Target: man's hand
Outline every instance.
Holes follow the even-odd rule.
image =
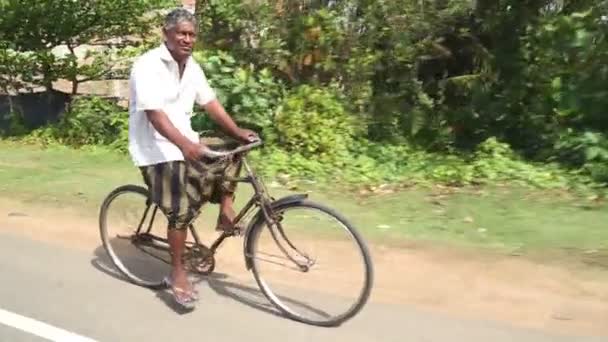
[[[241,128],[237,126],[233,119],[228,114],[218,100],[214,100],[202,107],[209,113],[210,118],[220,126],[223,130],[225,132],[244,143],[250,143],[259,140],[258,135],[254,132],[250,130]]]
[[[181,146],[180,145],[180,149],[185,158],[190,161],[200,161],[202,154],[202,150],[204,147],[203,145],[188,141]]]
[[[238,139],[245,143],[251,143],[259,140],[260,139],[258,135],[253,131],[252,130],[239,128],[238,131],[237,135]]]
[[[175,127],[171,122],[163,111],[146,111],[147,117],[156,130],[179,148],[186,159],[192,161],[200,160],[201,156],[201,152],[203,145],[193,142],[187,138],[179,131]]]

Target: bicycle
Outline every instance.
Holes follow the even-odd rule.
[[[295,194],[276,199],[270,196],[265,184],[256,174],[246,159],[247,152],[263,144],[260,140],[228,151],[216,151],[207,149],[201,154],[210,159],[240,157],[245,173],[245,177],[227,178],[227,180],[252,185],[253,194],[239,212],[235,220],[236,224],[244,223],[244,231],[224,232],[208,247],[203,244],[193,224],[188,227],[194,241],[187,241],[184,259],[189,271],[206,276],[215,271],[215,254],[227,237],[243,236],[243,251],[246,269],[251,272],[262,293],[277,309],[289,318],[305,323],[322,326],[337,326],[352,318],[364,307],[370,295],[373,281],[373,269],[370,254],[362,237],[348,220],[333,209],[308,199],[308,194]],[[294,210],[310,210],[327,216],[338,223],[352,240],[363,264],[363,283],[354,300],[347,309],[336,314],[329,314],[319,309],[305,308],[322,317],[313,319],[296,310],[299,302],[277,295],[277,289],[292,288],[285,280],[282,271],[266,278],[261,275],[263,261],[268,261],[272,268],[282,263],[268,260],[272,258],[283,258],[293,266],[289,268],[308,275],[318,265],[322,273],[312,280],[314,285],[328,285],[322,283],[336,274],[332,272],[323,273],[322,264],[305,252],[293,238],[299,236],[303,237],[301,241],[324,241],[324,247],[336,241],[334,232],[320,226],[318,218],[307,224],[308,216],[288,216],[287,213]],[[150,276],[151,260],[159,260],[164,264],[169,264],[167,239],[152,232],[154,221],[159,209],[149,198],[147,189],[139,185],[127,184],[114,189],[103,201],[99,215],[100,233],[104,248],[116,268],[134,284],[155,289],[162,288],[162,276]],[[129,229],[129,234],[117,234],[113,241],[108,232],[110,227],[109,220],[110,209],[116,200],[127,195],[137,195],[140,199],[129,203],[137,206],[144,205],[143,213]],[[120,242],[129,243],[144,253],[144,258],[137,259],[131,256],[119,257]],[[327,258],[331,262],[343,257],[347,251],[342,244],[335,244],[343,250]],[[342,264],[339,271],[350,272],[345,278],[353,279],[353,263],[347,263],[345,269]],[[292,231],[286,231],[285,218],[296,218]],[[263,253],[261,247],[272,246],[272,242],[279,251],[275,253]],[[310,239],[311,231],[316,234],[327,235],[327,239]],[[271,243],[264,244],[260,239],[266,233],[270,233]],[[140,267],[129,267],[125,266],[125,261],[141,262]],[[340,295],[355,286],[350,284],[338,291]],[[271,287],[268,280],[277,280],[279,285]],[[322,301],[326,304],[334,301],[334,297]],[[304,229],[302,233],[297,232],[296,227]],[[126,204],[115,211],[127,208]],[[121,220],[117,226],[125,226]],[[327,254],[331,249],[323,248]],[[166,257],[158,256],[159,251]]]

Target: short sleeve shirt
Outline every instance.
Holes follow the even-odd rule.
[[[210,86],[203,71],[197,62],[191,56],[187,62],[183,74],[180,80],[178,64],[173,58],[164,44],[145,53],[136,60],[131,71],[129,83],[130,94],[129,111],[129,153],[136,166],[144,166],[184,159],[180,149],[158,132],[149,121],[145,112],[147,110],[161,110],[165,112],[172,123],[181,133],[193,142],[199,142],[199,135],[191,128],[191,120],[194,103],[203,106],[216,98],[216,94]]]

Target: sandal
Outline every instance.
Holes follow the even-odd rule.
[[[193,287],[193,285],[190,281],[190,285],[192,289],[190,292],[190,298],[191,296],[194,300],[198,300],[199,291]],[[170,276],[166,276],[163,280],[163,286],[167,287],[168,288],[173,288],[173,285],[172,285]],[[179,292],[184,293],[189,292],[185,290],[180,288],[176,288]]]
[[[169,288],[170,288],[173,295],[175,301],[184,308],[191,310],[195,308],[195,302],[198,301],[198,292],[195,290],[187,291],[181,288],[174,287],[171,280],[169,276],[168,276],[163,279],[163,284]]]

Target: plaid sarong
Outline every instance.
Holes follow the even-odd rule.
[[[241,161],[237,158],[232,159],[212,160],[204,159],[199,162],[183,161],[173,161],[146,166],[140,168],[144,181],[149,190],[151,199],[167,217],[169,224],[169,229],[186,229],[191,222],[198,217],[201,208],[206,202],[219,203],[222,194],[234,196],[237,184],[223,179],[225,177],[238,177],[241,170]],[[200,141],[215,150],[223,150],[235,148],[237,146],[231,141],[219,138],[204,138]]]

